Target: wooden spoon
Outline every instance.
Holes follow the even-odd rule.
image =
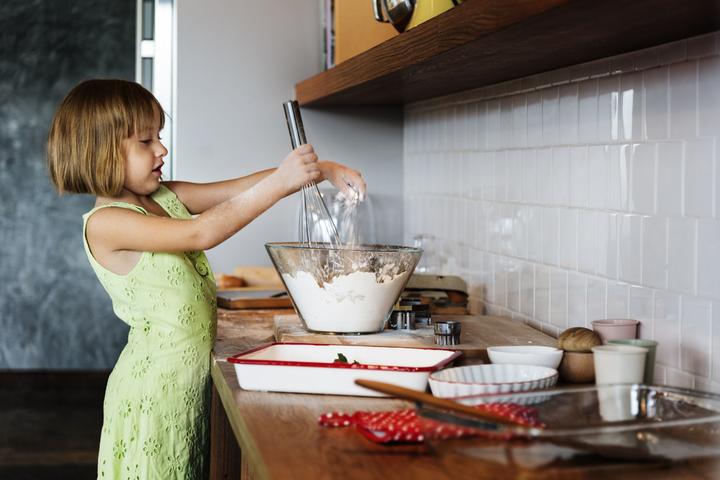
[[[473,407],[465,405],[449,399],[436,397],[430,394],[387,383],[356,378],[355,383],[366,388],[400,398],[438,407],[445,410],[460,413],[466,416],[478,419],[489,423],[488,428],[500,430],[504,429],[518,435],[528,433],[536,428],[521,425],[487,411],[480,411]],[[650,453],[645,445],[631,447],[620,445],[607,445],[588,443],[568,437],[546,437],[528,436],[528,438],[595,454],[607,458],[634,462],[667,464],[671,461],[666,457]]]

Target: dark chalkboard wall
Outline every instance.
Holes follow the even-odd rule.
[[[81,80],[96,77],[134,79],[135,51],[135,0],[1,0],[0,5],[0,368],[60,369],[64,368],[101,369],[112,367],[127,338],[127,328],[113,313],[109,299],[91,271],[82,246],[82,214],[92,208],[94,200],[91,196],[57,196],[48,178],[44,151],[49,124],[55,109],[67,91]]]

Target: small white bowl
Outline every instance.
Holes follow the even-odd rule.
[[[557,370],[546,367],[531,365],[489,364],[487,365],[475,365],[450,368],[432,373],[429,378],[429,382],[433,395],[444,398],[483,394],[504,393],[526,391],[551,387],[557,382],[558,374]]]
[[[498,346],[488,347],[487,351],[490,359],[493,364],[507,364],[530,365],[544,366],[550,368],[557,369],[563,357],[563,351],[557,348],[544,346],[525,345],[527,346]]]

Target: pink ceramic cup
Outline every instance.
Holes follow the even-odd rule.
[[[639,321],[634,319],[601,319],[592,321],[593,330],[597,332],[606,344],[608,340],[623,339],[633,339],[637,338],[637,333]]]

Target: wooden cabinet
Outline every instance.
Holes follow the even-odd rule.
[[[460,5],[420,25],[347,60],[333,68],[299,82],[296,86],[296,97],[302,105],[311,106],[377,104],[398,105],[518,78],[614,55],[637,50],[717,30],[720,26],[720,3],[716,0],[633,0],[467,0]]]

